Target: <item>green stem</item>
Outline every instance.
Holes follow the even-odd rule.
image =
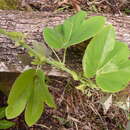
[[[51,48],[51,49],[57,58],[60,63],[61,61],[59,57],[56,53],[55,50]]]
[[[76,72],[75,72],[71,70],[66,67],[65,66],[63,63],[60,63],[54,60],[46,59],[46,63],[50,64],[56,67],[57,68],[67,72],[68,73],[72,76],[74,80],[79,80],[79,77]]]
[[[55,66],[55,67],[67,72],[68,73],[72,76],[74,80],[79,80],[79,77],[76,72],[75,72],[71,70],[66,67],[65,66],[64,64],[54,60],[47,59],[47,57],[45,60],[45,57],[41,57],[41,55],[40,55],[35,51],[28,45],[23,41],[19,41],[20,45],[21,45],[25,48],[27,49],[36,56],[42,61],[43,61],[54,66]]]
[[[64,53],[63,60],[63,64],[65,64],[66,54],[67,48],[65,48]]]
[[[88,78],[88,83],[91,88],[97,88],[96,84],[91,81],[93,80],[89,79]]]

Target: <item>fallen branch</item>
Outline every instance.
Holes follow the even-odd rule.
[[[69,14],[45,12],[40,13],[36,12],[28,12],[10,11],[0,11],[0,27],[9,31],[16,31],[25,33],[27,36],[27,40],[30,44],[33,40],[44,43],[42,32],[45,27],[49,26],[53,27],[55,25],[59,23],[62,23],[64,19],[71,15],[72,14]],[[28,63],[27,64],[20,61],[19,57],[21,58],[23,57],[27,62],[31,59],[27,59],[27,57],[24,50],[21,48],[16,48],[14,43],[12,43],[12,41],[4,36],[0,36],[0,72],[20,72],[22,71],[26,68]],[[121,41],[126,42],[129,46],[130,44],[130,17],[128,16],[115,16],[111,15],[107,14],[109,15],[105,15],[109,24],[113,24],[115,26],[117,34],[117,39]],[[53,68],[49,69],[47,67],[46,72],[47,75],[68,76],[68,75],[55,70],[55,73]],[[96,15],[103,15],[101,14],[93,14]],[[90,16],[93,15],[92,13]]]

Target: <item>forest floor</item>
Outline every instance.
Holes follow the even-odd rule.
[[[50,90],[50,91],[54,96],[57,107],[57,109],[52,109],[47,106],[46,105],[45,110],[41,118],[36,124],[29,128],[25,123],[24,120],[23,115],[11,121],[17,122],[15,126],[9,129],[10,130],[125,130],[127,125],[128,120],[127,115],[124,110],[120,108],[113,104],[111,106],[107,112],[104,112],[103,106],[102,106],[101,102],[100,102],[103,97],[107,95],[107,94],[97,90],[90,88],[89,87],[85,93],[83,93],[75,88],[78,84],[77,82],[73,82],[71,78],[55,77],[48,77],[48,82]],[[130,15],[130,5],[128,4],[123,4],[123,5],[119,7],[118,4],[114,5],[112,3],[106,2],[97,2],[89,1],[89,3],[86,1],[80,5],[81,9],[83,9],[91,12],[100,13],[110,13],[115,14]],[[75,9],[71,4],[65,3],[61,5],[54,9],[53,4],[52,6],[52,10],[57,11],[61,11],[65,12],[70,11],[75,11]],[[1,93],[0,94],[0,105],[2,106],[6,105],[6,103],[7,97]],[[82,60],[82,56],[78,59]],[[125,95],[123,95],[119,94],[120,97]],[[51,11],[51,7],[50,5],[50,9]],[[79,63],[81,62],[80,60]]]

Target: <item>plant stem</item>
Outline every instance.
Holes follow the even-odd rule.
[[[54,60],[46,59],[46,63],[50,64],[56,67],[57,68],[67,72],[68,73],[72,76],[74,80],[79,80],[79,77],[76,72],[75,72],[71,70],[66,67],[65,66],[63,63],[58,62]]]
[[[76,72],[75,72],[71,70],[66,67],[65,66],[63,63],[56,61],[52,59],[51,60],[47,58],[46,59],[43,55],[43,57],[40,55],[35,51],[28,45],[23,41],[21,41],[23,40],[19,41],[20,45],[21,45],[25,48],[27,49],[42,61],[43,61],[56,67],[57,68],[67,72],[68,73],[72,76],[74,80],[79,80],[79,77]]]
[[[65,48],[63,58],[63,64],[65,64],[66,54],[67,48]]]
[[[61,60],[57,54],[56,54],[55,50],[51,48],[51,49],[57,58],[60,63],[61,61]]]
[[[88,81],[89,87],[93,88],[97,88],[96,84],[91,81],[93,80],[88,79]]]

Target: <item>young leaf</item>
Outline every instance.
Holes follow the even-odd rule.
[[[25,120],[28,125],[31,126],[39,119],[43,111],[43,107],[44,103],[43,105],[42,95],[43,91],[42,90],[42,86],[39,85],[39,77],[37,77],[37,74],[34,80],[33,89],[29,100],[27,104],[27,106],[25,112]]]
[[[55,48],[66,48],[72,45],[77,44],[81,42],[91,38],[92,37],[104,26],[105,22],[105,18],[101,16],[96,16],[91,18],[87,20],[85,18],[86,13],[84,11],[80,11],[75,15],[66,20],[65,21],[63,24],[57,26],[52,29],[50,28],[46,28],[43,32],[43,33],[45,40],[50,47]]]
[[[33,79],[36,71],[34,69],[30,69],[26,71],[21,74],[16,80],[13,85],[8,98],[8,107],[6,109],[6,117],[9,119],[14,118],[22,113],[25,107],[29,97],[30,96],[33,82]]]
[[[18,41],[23,39],[24,37],[25,39],[25,35],[23,33],[19,32],[9,32],[3,29],[0,29],[0,34],[6,35],[7,36],[13,40]]]
[[[106,27],[92,39],[90,43],[85,51],[85,53],[83,59],[83,69],[85,77],[91,78],[92,77],[96,74],[96,71],[108,61],[111,57],[112,51],[115,45],[115,34],[114,30],[112,26],[108,26]]]
[[[42,90],[41,89],[42,93],[42,99],[45,103],[51,107],[56,108],[56,107],[53,97],[50,93],[48,89],[48,87],[45,82],[45,78],[44,74],[42,70],[38,70],[37,73],[38,78],[39,76],[39,85],[41,86]]]
[[[52,54],[50,49],[44,44],[36,42],[33,43],[33,48],[41,57],[46,56],[47,57],[51,55]]]
[[[52,53],[50,49],[48,48],[47,47],[45,44],[42,44],[37,42],[33,42],[32,45],[33,45],[32,50],[33,48],[33,52],[35,52],[37,55],[35,55],[35,54],[30,51],[28,51],[28,54],[32,57],[34,57],[31,63],[35,65],[38,65],[43,64],[43,63],[46,59],[47,56],[48,58],[51,54]],[[36,56],[38,55],[38,57]]]
[[[4,120],[0,120],[0,129],[3,129],[1,130],[6,129],[7,129],[15,125],[15,123],[10,121]]]

